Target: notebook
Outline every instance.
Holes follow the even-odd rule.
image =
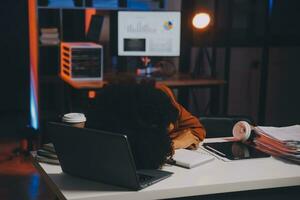
[[[74,127],[60,123],[50,122],[47,127],[48,134],[54,145],[63,172],[76,176],[113,185],[119,186],[135,190],[139,190],[171,176],[172,172],[169,172],[161,170],[136,170],[134,161],[128,140],[126,135],[108,132],[100,130]]]
[[[200,152],[184,149],[177,149],[176,151],[175,149],[175,153],[173,156],[173,164],[186,168],[193,168],[204,164],[213,160],[214,158],[215,157],[207,153]]]

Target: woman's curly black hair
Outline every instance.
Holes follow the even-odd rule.
[[[101,91],[97,103],[97,109],[93,111],[93,120],[88,119],[88,121],[93,121],[92,127],[127,135],[135,161],[137,169],[156,169],[161,167],[165,162],[167,158],[171,156],[173,151],[172,142],[167,130],[169,124],[176,121],[178,117],[178,110],[173,106],[169,97],[164,92],[159,89],[155,88],[154,84],[143,82],[138,83],[134,81],[119,81],[106,85]]]

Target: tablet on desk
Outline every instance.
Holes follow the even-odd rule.
[[[243,159],[260,158],[267,157],[271,156],[249,145],[245,144],[241,142],[230,141],[228,142],[204,143],[204,145],[203,143],[204,148],[213,153],[221,157],[226,158],[230,160],[239,160]]]

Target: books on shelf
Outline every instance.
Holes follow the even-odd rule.
[[[59,36],[58,33],[44,33],[41,35],[41,39],[58,39]]]
[[[58,33],[58,28],[41,28],[41,33],[47,34],[47,33],[51,34],[49,33]]]
[[[60,41],[59,37],[58,28],[41,28],[41,32],[40,39],[41,44],[50,45],[58,45]]]
[[[57,39],[45,39],[47,40],[43,39],[40,39],[41,44],[48,45],[58,45],[60,41]]]

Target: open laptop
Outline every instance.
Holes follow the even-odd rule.
[[[66,173],[88,179],[131,189],[138,190],[146,187],[164,179],[170,176],[173,172],[169,172],[160,170],[136,170],[134,161],[128,140],[126,135],[112,133],[100,130],[74,127],[60,123],[50,122],[47,127],[47,131],[54,145],[62,170]]]

